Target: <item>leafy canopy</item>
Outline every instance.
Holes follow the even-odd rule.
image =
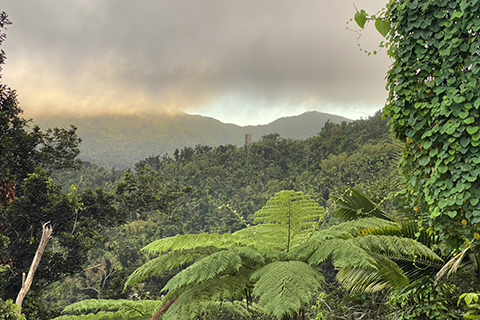
[[[165,315],[165,319],[191,317],[191,305],[201,305],[200,301],[232,299],[237,300],[258,298],[258,307],[280,319],[296,313],[309,302],[322,287],[323,277],[316,266],[327,261],[332,261],[339,270],[338,280],[349,289],[373,292],[386,288],[400,287],[408,283],[408,279],[394,260],[423,261],[427,263],[440,263],[441,259],[425,246],[411,239],[393,235],[399,233],[401,227],[394,222],[369,216],[348,222],[320,231],[320,224],[326,211],[302,192],[282,191],[274,196],[255,216],[255,224],[232,234],[209,234],[185,235],[157,240],[141,250],[154,257],[135,271],[125,284],[127,288],[152,276],[160,276],[168,271],[185,268],[174,276],[161,291],[167,293],[164,304],[176,300]]]

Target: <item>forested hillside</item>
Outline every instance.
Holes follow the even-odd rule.
[[[200,145],[215,146],[230,144],[237,146],[243,146],[246,133],[250,133],[253,141],[259,141],[264,134],[279,133],[283,138],[304,139],[314,136],[319,133],[326,122],[339,123],[350,120],[339,116],[317,112],[309,112],[302,115],[279,119],[267,125],[242,127],[234,124],[226,124],[212,118],[182,113],[174,114],[110,115],[91,117],[80,117],[46,116],[35,119],[42,128],[62,127],[67,128],[73,123],[77,128],[77,133],[82,140],[80,147],[80,159],[107,167],[114,167],[122,169],[131,168],[137,162],[147,157],[173,153],[175,149]]]
[[[231,145],[186,147],[175,151],[172,156],[150,157],[138,162],[133,169],[122,171],[115,169],[106,169],[86,162],[75,170],[57,170],[52,177],[74,199],[80,214],[80,226],[88,219],[89,212],[109,212],[115,208],[106,219],[113,219],[113,214],[126,223],[122,226],[108,230],[100,237],[96,249],[91,250],[83,265],[86,271],[56,283],[41,293],[41,299],[50,303],[50,311],[57,312],[68,303],[87,298],[128,298],[131,294],[158,296],[160,286],[151,283],[144,287],[134,287],[126,293],[122,292],[122,284],[143,260],[138,251],[145,245],[153,240],[178,234],[190,234],[202,232],[221,233],[237,231],[245,225],[253,223],[254,215],[273,195],[282,190],[298,190],[309,194],[314,201],[327,208],[331,205],[330,199],[332,194],[341,194],[346,187],[357,187],[376,200],[382,199],[400,183],[396,169],[400,148],[390,139],[386,124],[379,113],[368,119],[338,124],[328,123],[317,136],[303,140],[284,139],[277,134],[267,135],[247,148]],[[330,224],[337,220],[332,216],[328,217]],[[165,279],[159,278],[160,283],[164,283]],[[58,296],[58,292],[64,292],[63,296]]]
[[[132,170],[128,170],[122,180],[123,186],[122,192],[128,193],[129,197],[138,198],[146,197],[148,192],[155,192],[159,194],[173,190],[184,190],[185,194],[181,198],[181,203],[176,203],[172,214],[183,223],[178,224],[178,232],[187,233],[202,231],[226,232],[242,223],[223,209],[218,209],[223,205],[229,205],[246,217],[253,214],[274,194],[282,190],[300,190],[305,191],[321,204],[325,205],[331,193],[347,186],[358,186],[372,193],[375,198],[380,198],[387,193],[380,190],[373,190],[372,183],[395,174],[395,162],[400,149],[390,139],[386,125],[381,119],[381,114],[367,120],[361,120],[337,125],[330,123],[316,136],[305,140],[284,139],[277,134],[264,135],[261,140],[252,144],[250,148],[225,145],[214,147],[199,145],[175,150],[172,156],[161,156],[150,157],[138,162]],[[77,172],[57,172],[56,179],[68,190],[69,185],[76,184],[82,191],[87,187],[97,188],[104,181],[112,185],[114,178],[109,177],[108,170],[89,164]],[[147,211],[139,212],[140,216],[145,215],[144,219],[152,219]],[[113,170],[109,173],[118,179],[120,172]],[[144,190],[152,183],[158,190]]]
[[[229,144],[184,146],[167,154],[144,157],[131,168],[122,170],[77,160],[80,142],[75,125],[67,129],[42,129],[22,117],[15,90],[0,84],[0,319],[29,320],[125,319],[129,320],[224,319],[330,320],[339,319],[439,320],[480,319],[480,209],[480,142],[479,53],[480,1],[413,1],[409,3],[391,0],[385,10],[370,16],[362,9],[352,18],[362,30],[370,21],[387,40],[388,55],[395,61],[387,77],[389,96],[384,110],[367,119],[338,123],[327,122],[317,135],[304,139],[287,138],[278,133],[268,133],[250,145]],[[10,24],[6,13],[0,13],[0,45],[5,38],[4,27]],[[0,50],[0,67],[6,58]]]

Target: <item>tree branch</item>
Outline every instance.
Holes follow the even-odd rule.
[[[51,225],[49,225],[50,221],[42,225],[42,236],[38,247],[34,257],[27,276],[23,272],[22,282],[22,286],[20,291],[16,299],[15,304],[19,306],[19,313],[21,313],[21,309],[24,299],[30,288],[32,284],[34,275],[38,267],[43,254],[50,239],[53,230]]]

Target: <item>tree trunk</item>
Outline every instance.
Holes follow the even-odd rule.
[[[150,320],[158,320],[160,317],[161,316],[167,312],[170,307],[178,298],[177,296],[175,299],[169,302],[158,311]]]
[[[38,268],[40,261],[45,250],[49,240],[50,240],[53,229],[49,224],[48,222],[42,225],[42,236],[38,247],[31,265],[27,276],[23,272],[22,282],[22,286],[20,291],[16,299],[15,304],[19,306],[19,313],[21,313],[21,309],[24,299],[30,288],[32,284],[34,275]]]

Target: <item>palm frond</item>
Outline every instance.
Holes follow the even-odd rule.
[[[389,216],[369,199],[359,191],[353,188],[347,188],[341,196],[332,196],[335,206],[335,214],[342,219],[347,221],[367,217],[374,217],[385,220],[392,221],[394,220]]]
[[[304,262],[298,261],[278,261],[269,264],[258,270],[252,276],[252,280],[256,281],[253,292],[254,296],[259,297],[258,303],[267,313],[272,314],[279,319],[298,311],[306,304],[311,301],[314,295],[321,286],[324,279],[322,275],[316,270]]]

